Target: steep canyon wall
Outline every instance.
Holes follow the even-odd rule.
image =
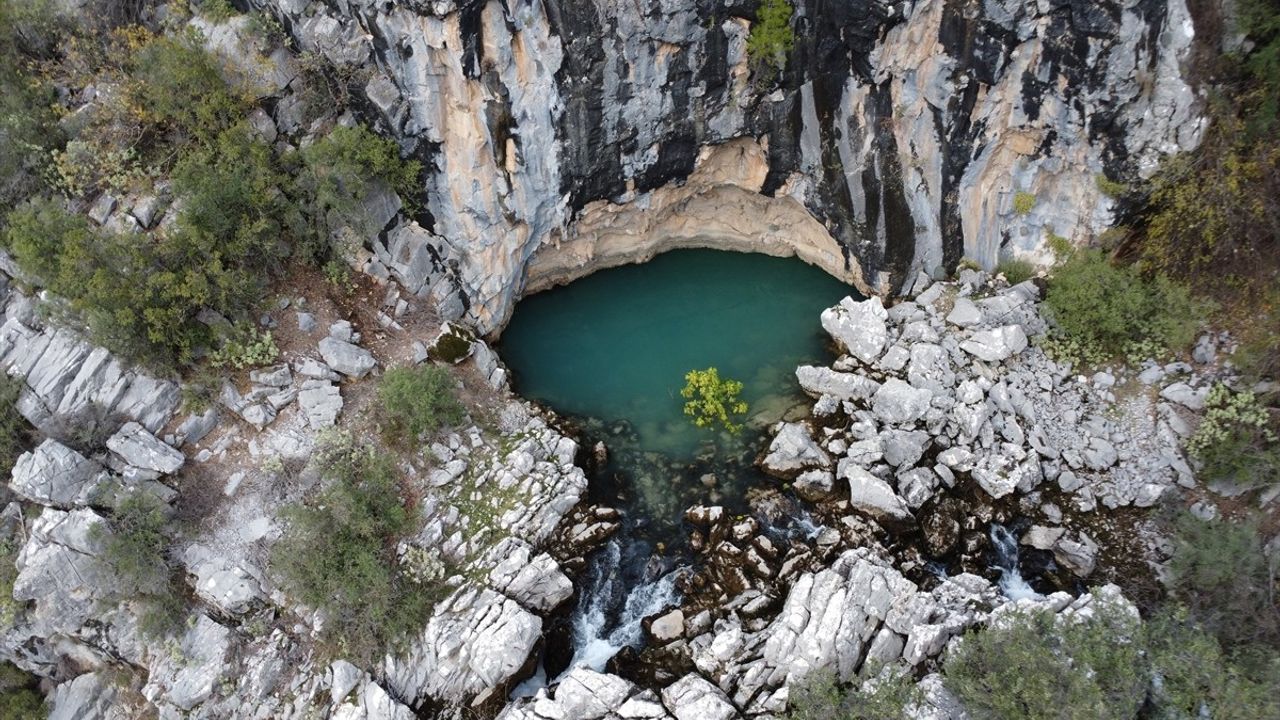
[[[1050,233],[1082,242],[1112,224],[1115,202],[1099,190],[1098,177],[1126,180],[1150,174],[1161,155],[1195,147],[1204,128],[1196,94],[1186,77],[1196,31],[1185,0],[796,0],[795,45],[783,72],[762,72],[745,51],[757,0],[420,0],[411,2],[255,0],[277,15],[300,47],[360,75],[370,113],[426,164],[425,212],[419,221],[434,236],[430,246],[452,266],[465,316],[483,332],[500,330],[520,294],[608,265],[644,258],[665,247],[702,245],[798,254],[871,293],[894,293],[918,270],[951,269],[964,256],[990,267],[1006,256],[1047,263]],[[743,166],[726,172],[724,154],[707,148],[734,141]]]

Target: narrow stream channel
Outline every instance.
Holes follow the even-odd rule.
[[[562,633],[572,635],[563,660],[547,662],[548,677],[578,664],[600,670],[619,649],[641,642],[640,619],[678,602],[673,576],[689,562],[682,519],[685,508],[700,503],[723,505],[732,512],[743,512],[749,487],[771,482],[753,466],[768,426],[785,417],[804,415],[808,405],[793,376],[798,364],[829,362],[828,339],[818,322],[821,311],[857,291],[797,259],[704,250],[684,250],[667,253],[645,264],[614,268],[521,301],[502,337],[501,354],[512,371],[516,391],[551,408],[581,428],[584,443],[604,442],[608,460],[591,470],[591,500],[618,508],[624,515],[624,530],[593,558],[578,585],[578,604]],[[736,435],[696,428],[684,414],[680,393],[687,371],[709,367],[744,383],[743,399],[750,405],[745,429]]]

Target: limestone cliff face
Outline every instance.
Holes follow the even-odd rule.
[[[643,212],[661,187],[684,184],[708,156],[707,147],[750,137],[764,160],[763,179],[754,168],[683,193],[698,213],[714,215],[716,204],[701,197],[729,186],[803,207],[829,237],[816,241],[805,226],[798,250],[826,245],[836,250],[807,256],[870,292],[893,293],[918,269],[952,268],[964,256],[990,267],[1007,255],[1045,262],[1049,232],[1081,241],[1111,224],[1114,202],[1098,191],[1098,175],[1124,179],[1149,174],[1161,155],[1195,147],[1203,128],[1196,95],[1184,78],[1195,30],[1185,0],[795,0],[795,48],[784,71],[769,79],[754,71],[744,49],[758,0],[418,0],[409,2],[254,0],[280,16],[302,50],[322,54],[341,67],[364,70],[370,112],[427,164],[425,225],[441,239],[457,272],[468,317],[484,333],[501,328],[526,284],[526,269],[537,252],[540,266],[565,264],[546,257],[560,247],[589,269],[599,243],[599,215],[624,202]],[[736,223],[742,247],[752,249],[752,234],[772,226]],[[1014,212],[1018,192],[1036,197],[1030,212]],[[646,256],[639,245],[602,260]],[[705,243],[729,247],[732,233],[725,231]],[[580,248],[580,223],[590,236]],[[729,212],[751,206],[735,200]]]

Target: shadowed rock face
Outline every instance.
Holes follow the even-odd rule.
[[[256,0],[280,15],[303,51],[319,52],[341,66],[372,70],[366,89],[369,111],[428,165],[424,224],[440,237],[455,266],[468,318],[485,334],[501,328],[525,286],[526,265],[536,252],[576,247],[578,221],[602,201],[647,207],[650,192],[684,183],[707,157],[706,147],[745,137],[758,140],[766,161],[763,181],[733,184],[757,195],[796,201],[823,227],[840,256],[824,266],[868,292],[893,293],[918,269],[952,268],[965,255],[990,268],[1006,255],[1045,263],[1050,233],[1082,241],[1111,224],[1115,204],[1096,187],[1099,174],[1121,180],[1149,174],[1160,155],[1196,146],[1203,128],[1195,94],[1183,78],[1195,31],[1185,0],[920,0],[896,2],[795,0],[795,46],[785,70],[768,77],[754,69],[744,49],[758,3],[740,0],[482,0],[393,3]],[[1014,211],[1017,193],[1035,196],[1030,211]],[[751,206],[734,199],[724,209],[729,214]],[[715,215],[714,196],[699,212]]]

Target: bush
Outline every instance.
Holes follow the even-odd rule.
[[[756,21],[751,27],[747,42],[747,54],[757,63],[779,71],[785,68],[787,57],[794,44],[794,37],[790,22],[793,10],[790,0],[763,0],[758,12]]]
[[[1062,621],[1044,609],[1002,617],[999,623],[967,634],[956,651],[948,656],[943,669],[945,686],[960,698],[973,718],[1098,718],[1133,719],[1144,698],[1147,678],[1142,661],[1139,620],[1119,606],[1099,603],[1093,615],[1081,621]]]
[[[69,301],[71,309],[83,316],[95,341],[131,359],[166,367],[191,362],[198,348],[212,346],[219,338],[198,316],[206,308],[237,321],[252,316],[274,271],[281,267],[285,248],[279,242],[288,220],[288,203],[279,189],[285,178],[277,172],[269,148],[251,140],[239,125],[219,136],[214,145],[184,158],[175,168],[173,184],[182,206],[175,228],[147,236],[119,236],[92,228],[84,217],[69,213],[60,202],[36,199],[10,214],[4,242],[23,271],[39,278],[53,292]]]
[[[0,474],[7,477],[11,472],[13,466],[19,456],[31,447],[32,442],[31,427],[23,416],[19,413],[16,405],[23,385],[22,380],[0,373]]]
[[[423,579],[422,563],[413,563],[414,573],[407,573],[394,551],[397,543],[416,528],[415,517],[399,494],[399,478],[391,457],[346,435],[335,433],[321,438],[312,463],[323,486],[310,503],[286,508],[287,530],[272,552],[272,566],[290,593],[306,605],[321,610],[325,616],[325,641],[335,653],[359,661],[372,661],[424,624],[439,593],[435,587],[419,585],[414,579]]]
[[[1273,648],[1258,668],[1251,670],[1242,666],[1224,653],[1217,640],[1194,625],[1183,610],[1162,613],[1148,623],[1145,629],[1148,656],[1153,667],[1155,679],[1151,701],[1152,717],[1173,719],[1211,717],[1217,720],[1257,720],[1280,717],[1280,663]]]
[[[1127,185],[1123,183],[1110,180],[1105,174],[1099,173],[1095,178],[1096,185],[1099,191],[1109,198],[1118,199],[1122,197],[1127,193],[1129,189]]]
[[[817,672],[790,688],[788,720],[910,720],[913,716],[908,712],[911,706],[921,701],[920,694],[909,668],[902,666],[893,666],[883,670],[869,683],[872,687],[864,691],[860,689],[844,691],[839,687],[833,674],[829,672]]]
[[[1007,259],[1000,262],[996,269],[996,272],[1004,275],[1006,279],[1011,285],[1015,285],[1035,277],[1037,273],[1036,267],[1028,261],[1017,259]]]
[[[1238,650],[1259,646],[1280,648],[1280,562],[1268,556],[1256,522],[1235,523],[1219,520],[1206,522],[1185,514],[1173,526],[1175,552],[1169,564],[1170,586],[1177,600],[1186,607],[1194,621],[1216,637],[1223,647]]]
[[[234,326],[231,332],[225,340],[223,346],[209,356],[209,364],[213,367],[230,367],[241,369],[269,365],[276,362],[280,352],[270,331],[261,332],[255,324],[245,323]]]
[[[721,379],[716,368],[712,367],[704,370],[691,370],[685,375],[686,385],[681,391],[681,396],[686,400],[683,411],[685,415],[690,416],[695,426],[702,428],[722,425],[729,433],[738,433],[743,426],[732,419],[748,412],[748,404],[738,398],[744,387],[742,382],[730,379]]]
[[[338,229],[351,226],[362,236],[373,234],[382,229],[371,225],[362,202],[379,189],[390,189],[411,205],[419,192],[420,162],[403,160],[394,141],[380,137],[363,126],[351,127],[338,126],[325,136],[301,151],[301,166],[298,170],[295,187],[296,195],[312,226],[312,231],[320,244],[313,255],[322,260],[329,249],[323,245]]]
[[[1151,349],[1166,351],[1184,347],[1191,342],[1205,312],[1205,304],[1194,299],[1187,288],[1163,277],[1147,280],[1132,266],[1120,267],[1112,264],[1100,251],[1086,249],[1073,252],[1054,271],[1046,297],[1046,305],[1058,331],[1079,346],[1081,357],[1111,357]]]
[[[389,442],[408,445],[413,443],[425,434],[433,433],[441,428],[461,423],[465,417],[465,409],[456,396],[453,379],[448,370],[435,364],[391,369],[385,373],[378,386],[379,420],[383,433]]]
[[[1280,482],[1280,444],[1271,425],[1270,412],[1252,392],[1234,392],[1220,383],[1211,388],[1206,400],[1204,413],[1194,435],[1187,441],[1186,450],[1203,463],[1201,478],[1211,481],[1225,481],[1247,490]]]
[[[1034,194],[1022,191],[1017,191],[1014,196],[1013,207],[1015,214],[1022,216],[1028,215],[1034,208],[1037,202],[1037,198]]]
[[[48,711],[41,696],[37,690],[25,687],[7,690],[0,692],[0,720],[31,720],[35,718],[47,717]]]
[[[22,605],[13,597],[13,587],[18,575],[16,564],[17,558],[21,548],[17,538],[11,538],[0,542],[0,632],[6,631],[12,627],[19,613],[22,609]]]
[[[142,491],[134,491],[127,494],[118,502],[108,522],[109,533],[99,524],[92,528],[92,536],[102,542],[103,550],[102,558],[125,580],[124,585],[135,587],[143,594],[155,594],[167,592],[170,578],[170,568],[168,555],[169,543],[165,530],[167,523],[167,506],[153,495]]]
[[[242,119],[249,106],[247,100],[236,93],[224,79],[220,62],[201,47],[197,37],[185,36],[157,36],[142,44],[131,58],[128,89],[134,111],[158,134],[167,146],[180,145],[190,141],[211,144],[228,128]]]
[[[41,170],[48,154],[59,142],[61,134],[52,107],[56,97],[52,86],[41,77],[34,66],[57,46],[63,33],[63,23],[50,2],[27,0],[0,0],[0,213],[5,213],[42,185]]]

